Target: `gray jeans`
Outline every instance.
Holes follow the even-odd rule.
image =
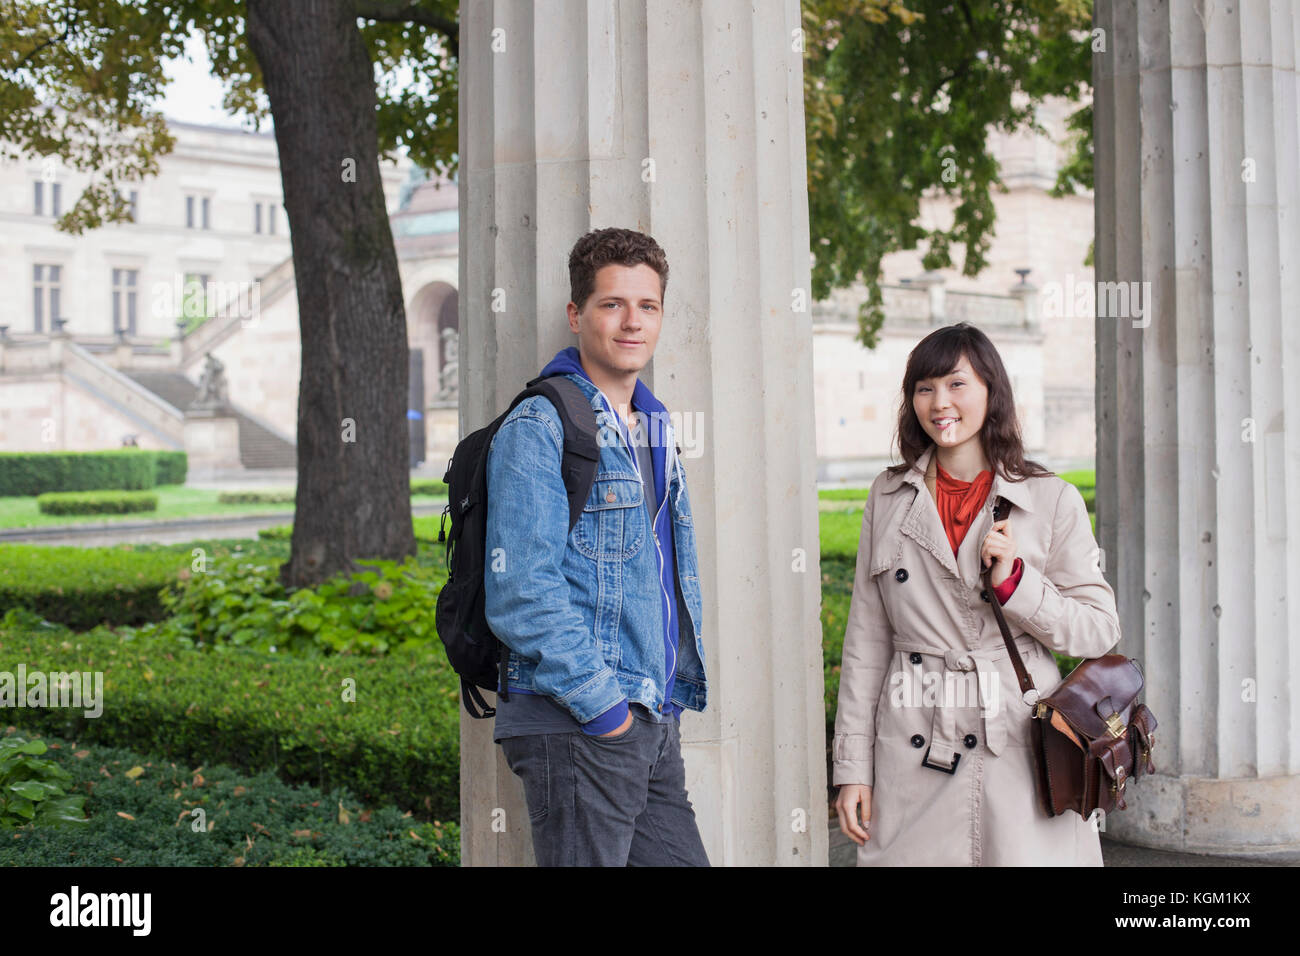
[[[501,739],[500,744],[510,768],[523,782],[538,866],[709,866],[686,789],[677,719],[655,722],[639,704],[632,704],[632,726],[620,735],[602,738],[578,732],[528,735]]]

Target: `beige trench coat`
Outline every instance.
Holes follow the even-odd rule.
[[[992,524],[992,510],[998,494],[1011,503],[1010,531],[1023,564],[1022,578],[1003,611],[1025,665],[1043,696],[1059,683],[1059,672],[1049,649],[1084,658],[1100,657],[1120,638],[1114,594],[1100,571],[1098,550],[1081,493],[1060,477],[1034,477],[1013,484],[995,473],[990,494],[954,556],[925,476],[934,454],[934,445],[903,476],[882,472],[873,483],[865,510],[844,644],[833,750],[833,784],[872,784],[871,838],[858,851],[858,865],[1102,865],[1097,829],[1073,812],[1050,818],[1038,803],[1029,741],[1030,706],[1025,703],[990,604],[982,600],[979,549]]]

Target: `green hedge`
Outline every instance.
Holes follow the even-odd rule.
[[[325,788],[346,787],[370,805],[393,803],[424,818],[457,819],[459,808],[459,682],[440,648],[373,658],[358,657],[300,658],[233,647],[202,651],[125,629],[119,634],[103,628],[80,634],[37,622],[29,615],[11,614],[0,625],[0,671],[14,672],[21,661],[29,671],[103,671],[102,715],[87,719],[81,710],[54,708],[13,710],[8,718],[42,733],[147,752],[193,764],[227,763],[244,772],[276,771],[282,780]],[[355,687],[355,702],[343,700],[348,686]]]
[[[0,616],[12,608],[28,609],[42,617],[78,629],[88,629],[102,622],[135,625],[164,618],[167,612],[160,599],[159,590],[190,573],[190,553],[172,549],[147,551],[128,545],[101,548],[59,547],[19,544],[0,544]]]
[[[426,479],[413,479],[409,482],[411,495],[447,496],[447,486],[442,480]]]
[[[220,504],[248,504],[281,503],[291,504],[295,502],[295,493],[291,491],[242,491],[238,492],[222,492],[217,496]]]
[[[0,452],[0,497],[34,495],[50,492],[105,490],[142,490],[169,483],[183,483],[187,472],[187,458],[184,452],[124,449],[92,452]]]
[[[183,451],[159,451],[155,453],[157,457],[156,478],[156,485],[184,484],[186,480],[188,464],[187,453]]]
[[[37,496],[37,505],[41,513],[56,515],[101,514],[118,514],[157,511],[158,495],[152,492],[92,491],[88,492],[50,492]]]
[[[49,756],[72,777],[72,789],[85,798],[89,821],[74,827],[29,827],[15,831],[0,842],[0,866],[457,866],[459,862],[459,828],[456,823],[417,822],[390,805],[366,811],[345,788],[324,792],[314,787],[287,785],[270,772],[249,776],[223,765],[178,763],[128,750],[48,738]],[[203,824],[197,830],[195,809],[203,810]]]

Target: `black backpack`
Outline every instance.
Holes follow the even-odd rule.
[[[446,559],[449,576],[437,599],[436,628],[453,668],[461,678],[462,698],[465,708],[473,718],[493,717],[496,711],[487,705],[478,688],[500,691],[501,698],[508,701],[507,672],[508,650],[491,630],[486,619],[483,583],[486,553],[487,483],[487,459],[490,442],[510,412],[523,400],[536,394],[546,397],[558,412],[563,426],[564,442],[561,470],[569,501],[569,531],[576,525],[594,481],[599,453],[595,414],[588,400],[576,384],[562,375],[531,380],[513,400],[509,408],[488,425],[471,433],[458,443],[443,480],[448,486],[449,503],[443,511],[438,541],[446,543]],[[451,525],[449,534],[445,525],[450,514]]]

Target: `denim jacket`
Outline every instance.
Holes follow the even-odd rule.
[[[651,524],[635,454],[608,408],[607,399],[583,373],[567,373],[590,400],[599,425],[597,472],[583,512],[570,534],[568,500],[561,474],[562,422],[550,401],[537,395],[524,400],[505,420],[488,448],[488,501],[484,589],[486,618],[494,633],[509,647],[508,687],[551,696],[584,725],[621,704],[639,702],[658,715],[679,708],[703,711],[707,694],[701,633],[702,607],[693,524],[684,475],[666,413],[659,419],[666,437],[655,460],[662,463],[665,490],[660,507],[670,512],[661,529],[671,527],[676,570],[674,604],[679,620],[676,658],[665,644],[666,588],[660,574],[665,567],[658,536]],[[637,397],[663,409],[640,382]],[[663,699],[671,678],[672,700]]]

